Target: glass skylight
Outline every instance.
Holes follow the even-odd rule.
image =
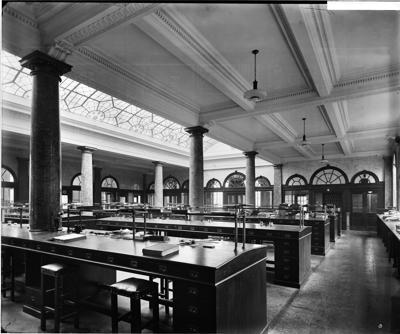
[[[177,145],[182,148],[189,149],[189,134],[184,131],[184,127],[178,124],[114,97],[71,79],[63,76],[60,88],[60,111],[76,114],[101,122],[109,124],[165,142]],[[31,97],[32,85],[32,79],[29,74],[30,70],[20,67],[19,58],[3,50],[2,51],[2,87],[3,91],[14,95],[28,99]],[[204,150],[216,143],[212,138],[204,137]]]

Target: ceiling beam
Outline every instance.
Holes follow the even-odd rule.
[[[331,160],[338,159],[344,159],[362,157],[383,156],[387,153],[386,152],[381,150],[373,150],[371,151],[355,152],[350,156],[345,156],[341,154],[337,154],[329,155],[329,159]],[[304,158],[291,157],[289,158],[282,158],[282,163],[290,162],[305,161],[320,160],[321,158],[317,156],[314,156],[316,157],[310,159]]]
[[[231,120],[245,118],[258,115],[271,114],[279,112],[288,111],[294,112],[300,108],[308,108],[312,111],[318,111],[317,107],[326,103],[352,99],[395,91],[398,91],[400,87],[400,69],[398,68],[391,71],[377,74],[366,74],[361,76],[357,79],[353,79],[341,82],[335,85],[330,95],[326,97],[322,97],[318,96],[310,90],[295,92],[279,96],[267,98],[263,101],[256,104],[256,108],[250,112],[244,113],[242,108],[234,108],[220,109],[212,111],[202,112],[200,116],[200,120],[228,121]]]
[[[222,55],[193,25],[186,17],[176,10],[169,7],[157,9],[152,15],[149,15],[139,21],[135,22],[135,25],[165,48],[179,59],[197,74],[210,83],[244,110],[249,111],[254,109],[254,103],[247,100],[243,95],[244,91],[251,89],[251,84],[245,79],[241,75]]]

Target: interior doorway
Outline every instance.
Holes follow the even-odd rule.
[[[378,205],[378,191],[374,190],[365,190],[363,191],[352,192],[351,199],[351,210],[350,225],[350,229],[355,230],[376,230],[376,216]]]

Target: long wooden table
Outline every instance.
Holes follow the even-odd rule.
[[[397,268],[398,274],[400,277],[400,233],[396,231],[396,225],[400,225],[400,219],[393,221],[385,220],[384,215],[378,213],[377,218],[377,234],[381,237],[386,248],[388,253],[389,261],[393,261],[393,267]]]
[[[240,247],[234,252],[233,242],[221,241],[214,244],[216,248],[205,248],[200,245],[193,247],[189,245],[181,245],[178,253],[163,257],[149,257],[142,254],[143,248],[155,243],[154,241],[138,241],[118,239],[92,234],[87,234],[87,239],[64,243],[52,241],[53,237],[64,234],[66,232],[29,232],[26,226],[12,225],[2,225],[2,247],[12,251],[23,252],[36,258],[35,262],[27,261],[26,284],[39,284],[40,265],[56,260],[79,264],[82,268],[86,265],[94,265],[119,270],[172,279],[174,283],[174,301],[173,324],[175,332],[199,332],[260,333],[266,328],[266,279],[265,274],[266,246],[246,243],[244,250]],[[180,243],[178,238],[170,237],[169,243]]]
[[[311,227],[304,227],[284,225],[264,226],[253,223],[246,223],[246,242],[251,243],[263,244],[268,241],[273,242],[275,247],[275,272],[274,283],[299,288],[303,282],[307,279],[311,271]],[[146,223],[146,229],[154,231],[162,231],[170,235],[181,237],[206,238],[209,236],[221,236],[232,240],[234,237],[234,223],[230,222],[212,222],[190,221],[166,219],[148,219]],[[124,228],[132,228],[132,217],[109,217],[100,219],[96,222],[98,228],[110,230]],[[143,218],[136,217],[135,222],[137,228],[144,229],[144,223]],[[242,241],[243,231],[239,226],[238,231],[239,242]]]
[[[311,246],[311,254],[316,255],[326,255],[330,248],[330,242],[334,236],[335,232],[334,229],[331,229],[331,224],[329,219],[319,218],[308,218],[304,220],[304,225],[312,227]],[[274,224],[289,225],[300,225],[300,219],[288,216],[270,217],[249,216],[245,219],[252,222],[262,222],[266,224],[269,222],[273,222]]]

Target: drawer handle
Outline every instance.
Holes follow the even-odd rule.
[[[56,250],[54,246],[52,246],[50,250],[50,252],[55,253]]]
[[[248,235],[254,235],[254,231],[248,231]]]
[[[36,302],[36,298],[33,296],[31,296],[31,300],[32,302]]]
[[[199,272],[197,271],[190,271],[189,274],[190,277],[193,278],[198,278],[199,276]]]
[[[190,227],[190,230],[193,231],[196,229],[194,227]]]
[[[11,245],[15,245],[16,244],[15,240],[11,240],[10,243]]]
[[[92,258],[92,254],[90,253],[85,253],[85,255],[84,255],[86,259],[91,259]]]
[[[283,270],[287,271],[291,269],[289,268],[291,267],[285,266],[284,265]]]
[[[207,232],[208,232],[208,228],[204,228],[204,231]]]
[[[108,256],[107,258],[107,262],[112,263],[114,263],[114,257],[112,256]]]
[[[290,234],[284,234],[284,238],[290,238]]]
[[[188,290],[188,294],[196,296],[198,295],[199,291],[197,288],[193,287],[189,287]]]
[[[188,308],[189,313],[193,314],[197,314],[196,315],[200,312],[199,311],[198,307],[191,305],[189,305]]]
[[[222,233],[222,229],[218,228],[217,231],[218,233]]]
[[[41,250],[41,245],[36,245],[36,249],[39,250]]]
[[[291,261],[289,259],[285,258],[282,260],[287,263],[287,262]]]
[[[291,276],[287,275],[282,276],[285,278],[283,279],[289,279],[289,277]]]
[[[290,254],[289,250],[284,250],[284,252],[282,253],[286,254]]]
[[[182,230],[182,226],[178,226],[178,230]]]
[[[165,229],[168,229],[170,227],[167,225],[165,225]]]
[[[72,256],[73,254],[73,250],[68,250],[67,253],[67,255]]]
[[[138,267],[138,261],[134,260],[131,260],[130,262],[130,266],[136,268]]]
[[[22,243],[22,247],[26,248],[27,246],[27,244],[26,243]]]
[[[289,242],[285,242],[283,243],[285,246],[289,246],[291,244]]]
[[[191,333],[198,333],[199,331],[198,327],[191,326],[189,327],[188,328],[188,332]]]
[[[167,272],[167,266],[163,265],[159,265],[159,271],[164,273]]]

